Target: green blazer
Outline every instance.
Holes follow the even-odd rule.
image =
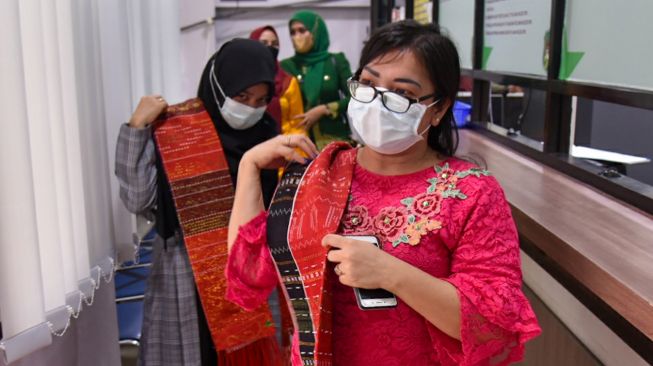
[[[351,132],[346,117],[347,108],[350,98],[346,83],[352,74],[349,63],[343,53],[329,53],[330,57],[323,62],[323,76],[320,85],[308,85],[304,82],[305,76],[311,69],[318,66],[319,64],[308,66],[302,64],[294,57],[282,60],[280,64],[284,71],[298,78],[303,98],[305,111],[321,104],[326,104],[332,113],[322,118],[312,127],[310,134],[320,149],[330,142],[336,140],[343,140],[350,141]],[[319,89],[317,100],[311,101],[306,99],[306,90],[315,91],[314,87]]]

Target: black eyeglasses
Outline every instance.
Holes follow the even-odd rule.
[[[418,103],[438,95],[434,93],[417,98],[410,98],[392,91],[386,90],[380,90],[375,87],[361,83],[359,80],[351,79],[347,80],[348,88],[352,98],[363,103],[370,103],[379,95],[381,95],[381,101],[385,108],[396,113],[403,113],[407,112],[412,104]]]

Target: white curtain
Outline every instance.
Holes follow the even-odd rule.
[[[2,173],[2,183],[0,191],[0,267],[0,307],[2,311],[2,323],[3,337],[14,335],[25,329],[35,326],[44,321],[44,306],[38,238],[36,230],[36,212],[30,146],[29,126],[27,124],[26,78],[24,72],[18,3],[14,1],[0,1],[0,46],[4,50],[0,55],[0,76],[1,82],[0,109],[4,112],[0,149],[0,169]],[[16,279],[20,279],[21,286],[16,286]],[[29,293],[23,289],[31,289]],[[20,307],[25,311],[18,311]]]
[[[184,98],[190,98],[196,95],[202,72],[207,61],[213,54],[216,50],[215,27],[213,18],[216,4],[214,0],[180,0],[180,22],[181,28],[185,28],[181,35],[181,51],[182,55],[181,64],[181,83]],[[188,28],[189,26],[203,21],[206,23]]]
[[[0,6],[0,110],[3,114],[0,141],[0,291],[0,317],[3,337],[0,341],[0,354],[6,364],[51,343],[52,335],[65,336],[65,330],[83,307],[82,302],[92,305],[94,292],[102,282],[110,282],[117,249],[126,248],[131,254],[133,219],[122,206],[113,172],[115,143],[120,124],[126,122],[141,95],[159,92],[171,103],[181,100],[178,0],[105,1],[99,0],[1,0]]]
[[[106,127],[107,147],[110,171],[113,172],[115,154],[114,150],[120,124],[127,122],[140,97],[146,94],[156,93],[163,95],[170,104],[182,101],[180,74],[181,67],[179,23],[179,0],[141,0],[137,1],[119,0],[110,2],[93,0],[98,8],[93,19],[85,19],[88,23],[99,24],[98,40],[86,40],[85,47],[97,47],[102,68],[98,72],[103,81],[104,91],[102,98],[105,107],[101,118],[107,121]],[[115,238],[119,253],[119,261],[130,259],[133,254],[134,244],[133,233],[137,233],[136,220],[126,210],[118,196],[118,183],[111,175],[112,208]],[[82,6],[87,6],[88,0],[75,0]]]

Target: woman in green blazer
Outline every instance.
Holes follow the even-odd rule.
[[[329,41],[329,35],[323,19],[317,14],[311,11],[303,10],[294,14],[289,23],[291,37],[296,55],[281,61],[281,67],[288,73],[296,77],[300,83],[306,113],[296,117],[302,119],[301,124],[308,130],[311,137],[320,150],[330,142],[336,140],[351,141],[351,133],[346,116],[346,112],[350,97],[347,88],[347,79],[352,75],[349,63],[343,53],[328,53]]]

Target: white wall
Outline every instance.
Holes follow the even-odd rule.
[[[215,45],[214,27],[211,23],[191,28],[181,33],[181,72],[182,78],[181,82],[183,99],[188,99],[196,96],[200,77],[205,64],[208,59],[216,50]],[[180,26],[183,27],[214,17],[214,0],[180,0]]]

